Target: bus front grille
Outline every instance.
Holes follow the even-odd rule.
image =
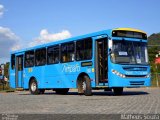
[[[147,67],[123,67],[124,70],[129,71],[147,71]]]
[[[144,85],[144,81],[130,81],[130,85]]]
[[[128,78],[145,78],[147,76],[145,75],[125,75],[127,79]]]

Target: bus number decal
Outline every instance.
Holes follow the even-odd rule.
[[[33,71],[32,68],[28,68],[28,72],[32,72]]]

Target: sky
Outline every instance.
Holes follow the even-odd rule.
[[[52,41],[61,40],[63,39],[81,35],[111,28],[126,27],[136,28],[145,31],[149,35],[160,32],[160,0],[0,0],[0,64],[4,63],[9,61],[9,56],[10,51],[14,50],[21,49],[39,44],[41,44]]]

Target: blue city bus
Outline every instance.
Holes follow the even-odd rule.
[[[141,30],[130,28],[118,28],[114,29],[110,29],[67,39],[49,43],[21,50],[11,52],[10,73],[10,86],[13,88],[18,88],[28,90],[33,94],[43,94],[47,90],[53,90],[60,94],[67,94],[70,88],[77,88],[79,94],[83,94],[87,96],[92,95],[92,90],[96,89],[113,90],[115,95],[121,95],[123,92],[123,88],[128,87],[143,87],[150,86],[150,82],[151,78],[150,73],[150,67],[148,63],[147,42],[147,34]]]

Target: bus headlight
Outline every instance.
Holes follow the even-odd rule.
[[[148,78],[152,76],[149,74],[145,76],[147,77],[145,78]]]
[[[120,77],[124,78],[127,77],[123,74],[117,71],[112,69],[112,73],[115,74]]]

